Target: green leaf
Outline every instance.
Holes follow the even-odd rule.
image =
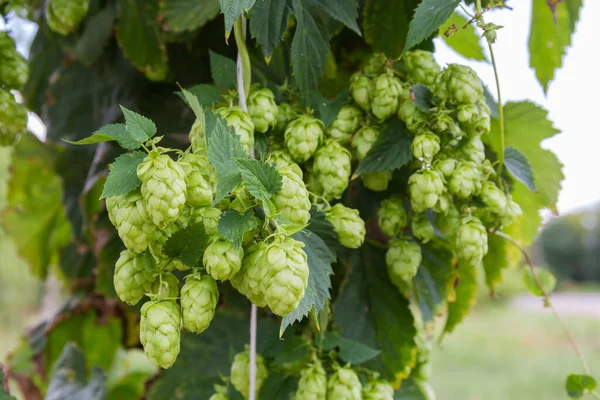
[[[509,262],[506,249],[507,241],[504,239],[496,235],[488,235],[488,252],[483,259],[483,265],[485,273],[485,277],[486,283],[490,291],[494,293],[496,285],[502,282],[502,271],[509,266]]]
[[[477,279],[476,277],[477,267],[466,263],[461,263],[458,267],[458,278],[455,289],[455,298],[453,302],[449,302],[448,307],[448,315],[444,331],[445,333],[449,333],[453,331],[455,327],[459,324],[470,311],[476,300],[477,292]]]
[[[533,193],[521,182],[514,182],[512,197],[521,206],[523,213],[515,222],[503,230],[509,235],[519,242],[523,246],[529,246],[537,234],[542,221],[538,211],[546,206],[554,211],[563,179],[562,166],[557,158],[552,152],[541,147],[542,141],[555,135],[559,132],[547,118],[547,111],[531,102],[509,102],[504,107],[505,133],[505,146],[509,146],[517,150],[526,157],[533,171],[534,182],[536,182],[537,192]],[[499,125],[497,120],[492,120],[492,132],[484,140],[488,141],[494,151],[498,154],[500,147]],[[512,245],[509,250],[513,256],[520,256],[518,249]],[[527,131],[527,135],[522,134]]]
[[[526,157],[519,151],[509,146],[505,147],[504,164],[507,170],[518,180],[523,183],[532,191],[536,191],[536,186],[534,181],[533,172]]]
[[[412,152],[410,147],[412,142],[412,137],[408,135],[405,125],[400,120],[395,120],[388,123],[383,130],[376,142],[366,156],[360,163],[354,175],[358,176],[364,173],[371,172],[382,172],[395,170],[407,164],[412,158]]]
[[[166,48],[160,36],[160,28],[157,22],[157,16],[158,0],[120,0],[117,27],[117,40],[124,54],[136,68],[145,74],[149,79],[159,81],[165,79],[168,70]]]
[[[573,399],[580,399],[585,395],[595,391],[597,387],[597,383],[595,379],[591,376],[587,375],[573,374],[569,374],[567,378],[565,386],[568,396]]]
[[[439,31],[440,37],[442,37],[446,44],[462,56],[468,59],[472,59],[480,61],[487,61],[482,48],[480,40],[480,37],[475,30],[474,26],[465,17],[455,11],[448,21],[440,27]],[[450,36],[444,34],[446,30],[454,25],[458,30]]]
[[[255,0],[219,0],[221,11],[224,15],[225,23],[225,37],[228,38],[231,32],[234,23],[243,12],[251,9],[255,5]]]
[[[127,350],[121,349],[118,352],[114,363],[107,378],[106,386],[107,394],[107,400],[135,399],[142,398],[146,390],[146,382],[158,372],[158,368],[154,366],[149,362],[142,349],[136,348]]]
[[[551,272],[546,269],[534,267],[536,275],[538,279],[537,281],[533,275],[530,268],[523,268],[523,282],[527,290],[532,294],[539,297],[543,297],[545,294],[551,293],[555,289],[557,281]],[[538,280],[541,285],[541,289],[538,284]]]
[[[224,212],[219,219],[218,226],[219,233],[226,239],[232,242],[235,248],[237,249],[241,248],[244,233],[252,230],[257,227],[257,221],[252,209],[248,210],[243,214],[233,209],[229,210]]]
[[[134,130],[128,130],[125,124],[110,124],[101,128],[90,137],[74,142],[63,139],[65,142],[76,145],[85,145],[111,141],[117,141],[122,148],[129,150],[133,150],[139,148],[141,144],[146,142],[149,138],[145,133]]]
[[[287,2],[276,0],[257,0],[255,5],[252,10],[251,17],[249,25],[251,34],[261,46],[265,57],[271,57],[274,50],[282,40],[288,24],[288,18],[291,10]]]
[[[142,136],[142,134],[146,135],[148,138],[152,138],[156,134],[157,130],[156,126],[153,121],[148,118],[130,110],[122,106],[120,106],[125,118],[125,123],[127,130],[132,132],[131,135],[137,138]]]
[[[210,237],[205,232],[203,223],[194,223],[183,229],[176,232],[169,237],[164,247],[164,253],[168,256],[174,258],[178,258],[185,264],[191,267],[197,266],[201,259],[207,246],[208,246]]]
[[[297,388],[297,381],[296,377],[284,373],[280,371],[270,371],[269,375],[265,381],[260,391],[260,397],[265,399],[274,400],[287,400],[293,398]]]
[[[418,3],[418,0],[406,0],[402,1],[394,0],[367,0],[364,7],[362,24],[364,33],[365,41],[372,45],[374,51],[383,52],[389,57],[399,57],[404,48],[410,20]]]
[[[265,351],[261,354],[266,357],[273,358],[273,365],[282,365],[300,362],[307,359],[311,352],[312,346],[311,342],[299,336],[296,336],[294,331],[290,331],[282,338],[280,338],[276,335],[270,338],[265,347]]]
[[[218,0],[162,0],[160,6],[160,14],[164,19],[166,26],[176,31],[194,30],[203,26],[209,21],[213,19],[219,15],[220,9]]]
[[[325,214],[313,205],[310,211],[311,217],[309,221],[309,226],[306,228],[321,238],[325,243],[329,249],[333,257],[335,258],[339,245],[338,236],[331,222],[326,219]]]
[[[430,400],[435,397],[431,395],[435,393],[431,387],[430,383],[421,380],[411,376],[408,380],[403,381],[399,390],[395,391],[394,400]]]
[[[8,392],[4,390],[4,385],[3,385],[1,386],[0,387],[0,400],[16,400],[16,398],[12,396]],[[4,368],[0,368],[0,382],[7,382],[7,378],[5,378],[4,372]]]
[[[308,226],[304,231],[296,233],[292,237],[297,240],[302,241],[305,245],[304,250],[308,257],[309,275],[308,285],[304,297],[296,309],[291,313],[282,319],[280,330],[280,337],[284,333],[288,326],[300,321],[310,313],[314,309],[316,313],[324,309],[327,299],[331,298],[330,292],[331,286],[331,281],[330,277],[333,273],[331,265],[336,259],[336,253],[330,248],[326,242],[331,240],[333,230],[333,226],[325,219],[325,215],[321,212],[315,209],[311,214],[311,219]]]
[[[215,85],[209,84],[201,84],[185,89],[196,97],[199,104],[206,107],[210,107],[215,104],[220,100],[221,96],[219,89]],[[187,101],[183,93],[181,92],[177,92],[175,93],[183,99]]]
[[[421,245],[423,259],[421,265],[418,270],[414,283],[414,287],[415,297],[418,302],[423,322],[431,322],[437,314],[441,305],[445,304],[448,294],[448,290],[452,283],[455,275],[452,263],[452,252],[443,246],[432,243]]]
[[[106,45],[113,35],[113,24],[115,17],[115,10],[113,6],[109,5],[96,14],[90,17],[84,27],[82,34],[78,40],[74,50],[78,60],[88,67],[92,65],[99,59],[103,52]]]
[[[461,1],[459,0],[423,0],[416,9],[412,20],[411,20],[404,49],[404,52],[417,45],[432,35],[443,24],[448,20]]]
[[[341,330],[342,335],[346,338],[355,340],[372,348],[381,349],[381,355],[367,363],[365,367],[382,373],[385,379],[397,381],[407,377],[409,370],[416,364],[417,348],[415,341],[416,332],[413,315],[409,307],[409,302],[390,281],[387,272],[384,250],[365,243],[359,252],[350,252],[348,263],[351,269],[334,306],[335,323]]]
[[[245,159],[236,159],[235,161],[241,173],[242,179],[245,185],[246,189],[253,197],[262,202],[264,210],[268,217],[273,216],[275,212],[274,206],[271,200],[271,195],[278,192],[282,186],[282,178],[279,174],[274,166],[264,161]]]
[[[141,185],[141,182],[137,175],[137,168],[140,163],[142,163],[146,156],[144,152],[137,151],[132,153],[127,153],[117,157],[115,161],[109,167],[110,170],[101,195],[100,199],[115,196],[124,195],[135,189]]]
[[[318,112],[319,119],[321,119],[326,129],[333,121],[334,121],[342,107],[348,102],[348,90],[344,90],[341,92],[332,100],[325,98],[320,92],[315,90],[310,93],[308,97],[308,102],[311,107],[315,108]]]
[[[381,354],[381,351],[368,346],[355,340],[345,338],[335,333],[328,332],[325,336],[322,346],[323,350],[329,351],[339,346],[339,357],[344,361],[355,365],[357,364],[361,364],[374,358]]]
[[[428,112],[431,107],[432,103],[433,94],[424,84],[419,83],[414,85],[410,87],[411,92],[411,96],[413,99],[414,104],[418,107],[421,111]]]
[[[235,87],[237,78],[236,65],[235,61],[209,50],[212,77],[217,86],[226,89],[232,89]]]
[[[94,366],[91,370],[89,381],[87,378],[86,361],[83,354],[76,346],[71,343],[66,343],[56,364],[54,372],[45,397],[46,400],[81,399],[92,400],[104,400],[106,395],[105,392],[105,375],[101,368]]]
[[[547,93],[549,83],[554,79],[555,71],[562,66],[562,60],[567,48],[571,45],[571,38],[579,18],[583,0],[570,0],[549,2],[545,0],[533,0],[531,16],[531,29],[529,40],[530,66],[535,70],[537,79]]]
[[[358,10],[359,2],[356,0],[337,0],[317,1],[322,8],[322,9],[333,18],[337,20],[361,36],[361,32],[357,22],[358,16]]]

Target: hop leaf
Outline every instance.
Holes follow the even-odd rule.
[[[86,15],[88,11],[90,2],[89,0],[50,0],[46,2],[46,9],[45,11],[46,21],[51,30],[62,35],[67,35],[76,30],[80,23]]]
[[[254,144],[254,134],[255,126],[248,112],[243,111],[241,107],[235,106],[237,107],[223,107],[218,109],[217,112],[221,117],[225,119],[227,126],[231,127],[239,138],[241,144],[247,154],[249,154],[251,148]]]
[[[175,362],[180,350],[180,328],[181,318],[180,311],[175,301],[168,300],[166,301],[149,301],[144,304],[141,309],[140,332],[140,341],[149,360],[152,364],[165,369],[170,367]]]

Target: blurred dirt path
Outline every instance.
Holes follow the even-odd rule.
[[[595,317],[600,318],[600,293],[554,293],[552,296],[552,303],[561,315],[574,315]],[[516,296],[512,302],[513,306],[523,310],[543,312],[551,313],[551,311],[543,306],[543,299],[527,294]]]

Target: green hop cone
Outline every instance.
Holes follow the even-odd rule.
[[[248,155],[251,148],[254,144],[254,136],[255,126],[249,113],[245,112],[241,107],[236,106],[234,107],[223,107],[218,109],[217,112],[226,122],[229,127],[233,128],[234,132],[239,138],[241,144]]]
[[[446,100],[455,103],[476,103],[483,95],[483,87],[481,81],[473,69],[467,66],[455,64],[451,64],[436,76],[435,80],[433,93],[442,100]]]
[[[366,232],[365,223],[361,218],[358,210],[347,207],[340,203],[339,203],[325,211],[326,218],[333,226],[336,233],[337,233],[339,242],[345,247],[350,248],[359,248],[364,242]]]
[[[244,398],[248,398],[250,393],[249,383],[250,377],[250,355],[247,345],[245,351],[236,354],[231,365],[230,378],[232,384],[236,390],[242,394]],[[255,384],[256,394],[260,391],[264,382],[268,376],[268,372],[265,361],[262,355],[256,353],[256,367]]]
[[[196,119],[190,130],[189,134],[188,134],[192,149],[194,153],[205,153],[207,149],[206,131],[205,122],[199,119]]]
[[[481,183],[482,178],[479,170],[476,164],[470,161],[462,161],[456,168],[449,181],[449,191],[453,194],[460,198],[466,199],[479,193],[481,189],[482,181]]]
[[[264,294],[265,301],[273,313],[280,316],[285,316],[292,312],[298,305],[303,298],[305,290],[308,284],[309,269],[307,260],[307,256],[303,249],[304,243],[288,237],[274,242],[265,246],[259,263],[266,270],[261,289]]]
[[[408,182],[412,209],[416,212],[422,212],[429,208],[433,208],[439,200],[445,189],[443,176],[439,171],[433,170],[421,170],[412,174]]]
[[[51,30],[62,35],[67,35],[76,30],[80,23],[87,14],[90,2],[89,0],[48,0],[46,3],[45,15],[47,24]]]
[[[414,157],[427,163],[431,163],[434,157],[440,150],[440,139],[437,135],[430,131],[425,130],[420,133],[414,137],[411,145],[411,149]]]
[[[350,79],[350,92],[352,97],[356,103],[360,107],[365,111],[369,111],[371,107],[371,101],[374,87],[371,79],[367,76],[361,72],[357,72],[352,75]]]
[[[279,174],[282,178],[282,186],[279,192],[273,195],[272,199],[278,213],[286,217],[291,223],[299,225],[306,226],[310,218],[310,212],[311,204],[308,191],[303,180],[303,174],[301,168],[296,164],[277,168]]]
[[[373,380],[368,382],[366,386],[363,389],[362,400],[394,400],[394,390],[392,384],[386,381],[382,380]]]
[[[446,214],[441,214],[436,216],[436,226],[441,233],[448,238],[454,237],[457,231],[460,221],[460,213],[458,209],[452,203],[447,210]]]
[[[336,117],[327,129],[328,136],[344,145],[348,144],[354,134],[359,128],[362,117],[362,113],[360,109],[351,105],[345,105],[340,110]]]
[[[169,272],[165,272],[167,273],[162,273],[161,277],[155,280],[152,285],[151,290],[152,294],[156,295],[158,299],[173,299],[179,297],[179,279],[173,274]]]
[[[478,218],[472,216],[462,217],[456,236],[456,249],[459,259],[472,265],[478,265],[487,253],[488,249],[488,238],[486,229],[482,223]]]
[[[506,207],[504,211],[500,216],[500,221],[501,225],[506,226],[511,225],[514,220],[522,214],[522,210],[520,206],[509,196],[506,201],[507,203]]]
[[[290,153],[285,147],[281,149],[274,149],[270,154],[267,160],[269,163],[273,164],[278,167],[282,167],[289,166],[296,163]]]
[[[26,82],[28,78],[29,72],[28,66],[26,61],[22,55],[20,55],[16,49],[14,40],[9,36],[7,32],[0,32],[0,58],[2,62],[0,65],[0,87],[4,87],[8,89],[20,89]]]
[[[179,308],[174,300],[166,300],[164,301],[149,301],[144,304],[141,309],[140,332],[140,341],[143,346],[148,360],[154,365],[165,369],[171,367],[178,355],[180,350],[180,332],[181,316]]]
[[[220,209],[213,207],[201,207],[192,209],[190,217],[190,223],[202,223],[204,227],[206,234],[210,236],[214,236],[218,234],[218,222],[221,216],[222,212]]]
[[[404,239],[394,239],[389,242],[389,247],[386,253],[385,259],[390,279],[396,286],[402,288],[414,278],[421,263],[422,259],[421,249],[418,243]]]
[[[400,97],[403,91],[402,85],[399,79],[392,75],[385,73],[375,78],[372,104],[371,111],[375,117],[381,120],[385,120],[395,114],[398,110]]]
[[[203,264],[207,272],[213,278],[220,281],[224,281],[228,280],[238,273],[241,268],[244,253],[242,248],[236,250],[231,242],[223,238],[216,238],[206,249],[203,256]]]
[[[450,115],[449,115],[444,111],[440,111],[434,113],[430,115],[428,119],[429,125],[433,131],[439,134],[449,133],[454,136],[460,136],[460,130],[459,128]]]
[[[363,73],[369,77],[373,78],[377,76],[382,73],[385,65],[387,64],[388,60],[385,54],[380,52],[381,53],[375,53],[368,59],[363,68]]]
[[[324,127],[323,122],[313,117],[307,115],[303,115],[288,124],[284,134],[285,140],[285,145],[294,159],[298,162],[302,163],[311,158],[323,141],[324,133],[323,131]]]
[[[186,202],[193,207],[206,207],[211,206],[214,199],[215,186],[212,181],[216,181],[215,175],[216,173],[208,161],[207,156],[195,153],[187,153],[179,161],[186,175],[185,182],[186,180],[187,193]]]
[[[459,163],[456,159],[449,157],[445,157],[439,158],[433,163],[433,168],[441,173],[447,179],[451,177]]]
[[[230,279],[230,283],[242,294],[248,298],[251,302],[259,307],[263,307],[267,304],[264,295],[261,284],[267,272],[263,262],[263,255],[266,245],[263,241],[247,249],[242,262],[242,266],[239,272]]]
[[[351,173],[351,155],[349,151],[338,142],[330,139],[315,153],[312,173],[322,189],[321,193],[326,200],[339,199],[348,186]]]
[[[350,368],[342,367],[337,367],[335,372],[329,378],[327,385],[327,400],[362,400],[362,386],[359,378],[356,372]]]
[[[399,235],[408,224],[408,218],[401,199],[395,198],[390,198],[382,201],[380,207],[377,212],[378,223],[382,232],[388,236],[393,237]]]
[[[358,161],[362,161],[366,156],[373,146],[377,140],[381,132],[376,128],[372,126],[363,126],[356,132],[351,141],[351,148],[354,156]]]
[[[321,363],[317,358],[309,365],[300,372],[300,377],[297,390],[295,394],[294,400],[326,400],[327,388],[327,378],[326,373]]]
[[[409,79],[412,81],[429,85],[433,84],[435,78],[440,71],[440,67],[435,60],[432,53],[424,50],[416,50],[405,53],[402,58],[404,67]]]
[[[156,278],[155,264],[154,264],[151,256],[146,254],[139,255],[127,250],[121,252],[119,257],[116,263],[113,281],[116,292],[120,300],[130,305],[135,305],[143,298],[144,294],[151,291],[152,284]]]
[[[278,131],[284,131],[289,123],[298,117],[298,113],[297,109],[293,106],[287,103],[283,103],[278,105],[278,111],[276,127]]]
[[[187,194],[184,171],[180,165],[176,163],[167,155],[162,155],[150,154],[137,168],[137,174],[142,183],[141,188],[141,193],[146,204],[146,209],[153,223],[162,229],[176,220],[186,201],[186,194]]]
[[[471,137],[477,137],[490,132],[491,126],[490,110],[485,101],[480,101],[475,104],[467,103],[469,104],[461,104],[457,106],[457,119],[462,129]]]
[[[21,104],[17,103],[12,93],[7,90],[0,89],[0,146],[9,146],[13,145],[20,134],[26,131],[27,127],[27,111]]]
[[[477,164],[481,164],[485,161],[486,157],[485,152],[485,148],[483,143],[479,137],[474,137],[464,141],[464,143],[460,149],[460,154],[464,160],[471,161]]]
[[[435,235],[435,231],[433,226],[428,218],[425,214],[413,214],[411,218],[411,225],[413,236],[418,239],[423,243],[429,242]]]
[[[157,227],[151,221],[141,194],[137,189],[128,194],[114,197],[110,197],[106,199],[106,206],[110,220],[117,229],[120,238],[128,249],[138,253],[144,252],[150,244],[157,240],[160,234],[157,230]]]
[[[391,171],[386,171],[384,172],[375,172],[365,173],[361,175],[362,180],[365,187],[373,191],[383,191],[387,190],[389,183],[392,179],[393,175]]]
[[[217,304],[219,300],[219,293],[216,282],[211,276],[207,275],[190,274],[186,278],[185,283],[182,288],[180,298],[182,315],[183,327],[190,332],[195,333],[200,333],[207,329],[214,316]]]
[[[489,210],[496,214],[501,215],[506,211],[507,203],[507,199],[503,191],[497,187],[492,181],[487,181],[482,184],[480,195],[482,201],[488,206]]]
[[[408,130],[412,132],[416,132],[425,127],[427,123],[428,118],[427,113],[418,108],[413,101],[409,99],[405,99],[400,105],[398,111],[398,116],[406,125]]]
[[[434,207],[431,209],[435,212],[439,214],[445,214],[447,213],[449,208],[453,201],[452,197],[448,192],[447,190],[443,190],[445,191],[439,196],[438,201]]]
[[[265,133],[270,127],[274,127],[278,121],[278,108],[275,102],[273,92],[267,88],[263,88],[261,89],[250,91],[247,102],[248,108],[248,112],[254,125],[256,132]]]

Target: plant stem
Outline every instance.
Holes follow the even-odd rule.
[[[552,303],[550,295],[545,291],[537,274],[534,266],[526,250],[514,239],[510,236],[500,231],[495,231],[494,234],[508,241],[514,245],[520,250],[524,257],[525,261],[529,268],[536,284],[543,295],[545,304],[554,314],[559,321],[567,338],[578,358],[586,375],[591,375],[591,372],[586,360],[563,318],[558,312]]]

